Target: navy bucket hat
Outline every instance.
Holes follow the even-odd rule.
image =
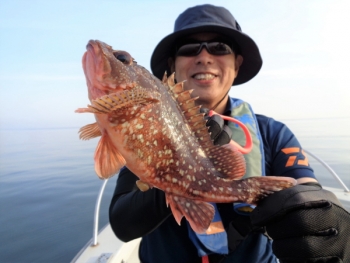
[[[234,81],[233,85],[238,85],[246,82],[253,78],[259,71],[262,65],[262,59],[258,48],[254,41],[247,35],[243,33],[238,23],[229,11],[223,7],[220,7],[207,4],[189,8],[179,15],[175,22],[174,32],[162,39],[153,52],[151,59],[151,69],[154,75],[160,79],[162,78],[166,69],[168,71],[168,75],[173,72],[169,72],[168,58],[174,55],[174,46],[178,40],[189,35],[204,32],[213,32],[225,36],[239,47],[239,54],[241,54],[243,58],[243,62],[239,70],[238,75]]]

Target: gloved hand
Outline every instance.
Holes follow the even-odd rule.
[[[334,194],[324,189],[317,183],[307,183],[309,184],[300,185],[275,193],[261,201],[251,214],[251,220],[253,225],[266,227],[267,234],[273,239],[273,251],[282,263],[346,263],[350,262],[350,214],[341,205],[339,201]]]
[[[224,120],[218,115],[214,115],[210,117],[207,115],[209,111],[209,110],[205,108],[201,108],[201,112],[206,114],[205,118],[207,121],[206,126],[210,128],[209,129],[208,131],[215,145],[222,145],[226,144],[230,142],[232,136],[232,132],[230,128],[226,125],[224,124]]]

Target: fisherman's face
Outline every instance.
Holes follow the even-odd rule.
[[[227,94],[232,85],[232,84],[238,73],[239,68],[243,60],[242,56],[233,54],[219,55],[210,54],[204,46],[200,53],[194,56],[185,56],[179,55],[175,57],[175,61],[170,60],[170,64],[175,73],[175,77],[178,83],[185,80],[184,86],[186,90],[193,89],[192,97],[200,97],[196,102],[206,108],[213,109],[219,113],[223,113],[227,102]],[[192,35],[188,38],[198,43],[205,42],[215,41],[220,38],[220,35],[213,33],[201,33]]]

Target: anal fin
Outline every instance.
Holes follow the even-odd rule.
[[[198,233],[204,233],[208,228],[214,216],[215,211],[214,207],[210,204],[202,201],[189,199],[179,196],[170,194],[166,194],[166,198],[167,204],[169,204],[176,221],[180,225],[182,217],[185,217],[188,222],[193,230]]]
[[[107,179],[115,174],[124,166],[126,162],[124,158],[115,147],[111,141],[107,133],[104,133],[101,138],[98,144],[96,149],[94,158],[95,162],[95,170],[98,176],[102,179]]]

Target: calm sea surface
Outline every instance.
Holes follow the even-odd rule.
[[[77,134],[78,128],[71,129],[9,130],[0,130],[0,262],[69,262],[92,236],[93,215],[96,198],[102,183],[95,174],[93,166],[93,154],[98,140],[80,141]],[[312,152],[327,162],[350,188],[350,127],[343,122],[350,122],[349,118],[334,120],[290,120],[285,121],[297,136],[303,147]],[[100,223],[101,228],[108,220],[108,207],[114,189],[116,178],[112,178],[108,182],[101,206]],[[326,170],[309,157],[310,162],[321,182],[326,185],[337,187],[337,183],[330,177],[324,176]]]

